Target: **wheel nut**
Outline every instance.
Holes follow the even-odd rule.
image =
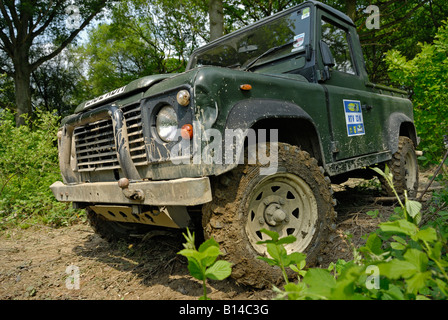
[[[266,208],[264,216],[268,224],[272,226],[276,226],[284,222],[287,216],[286,214],[278,203],[272,203]]]
[[[280,209],[277,209],[274,213],[273,217],[275,221],[275,222],[279,223],[283,222],[286,218],[286,215],[284,211]]]
[[[264,219],[260,217],[258,221],[259,221],[260,225],[264,225],[265,221]]]

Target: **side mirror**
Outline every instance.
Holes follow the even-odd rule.
[[[335,61],[330,49],[327,43],[322,40],[320,42],[320,48],[323,61],[324,65],[330,67],[330,68],[335,66]]]
[[[327,43],[322,40],[320,40],[320,49],[323,62],[324,66],[324,71],[323,69],[322,75],[323,81],[327,80],[331,78],[330,69],[331,68],[335,66],[335,61],[330,49]]]

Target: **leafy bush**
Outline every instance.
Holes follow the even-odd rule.
[[[26,126],[15,127],[14,115],[10,112],[5,110],[0,112],[0,229],[19,224],[23,229],[37,222],[57,226],[65,225],[76,219],[76,212],[67,204],[57,202],[49,188],[52,183],[61,179],[58,162],[58,152],[56,143],[59,118],[49,113],[36,112],[36,120],[26,119]]]
[[[448,96],[448,23],[446,22],[439,30],[433,44],[419,44],[421,51],[413,60],[407,60],[399,51],[393,50],[389,52],[386,58],[391,79],[400,85],[411,90],[415,113],[415,122],[418,133],[422,140],[421,147],[425,152],[425,156],[420,159],[426,164],[437,163],[443,154],[443,136],[447,134],[448,124],[448,106],[446,103]]]

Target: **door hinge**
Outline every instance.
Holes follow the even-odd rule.
[[[338,145],[339,147],[339,142],[337,141],[332,141],[331,144],[331,152],[334,153],[338,153],[340,151]]]

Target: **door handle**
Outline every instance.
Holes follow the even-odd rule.
[[[372,110],[374,107],[375,106],[369,105],[362,105],[362,109],[368,111]]]

